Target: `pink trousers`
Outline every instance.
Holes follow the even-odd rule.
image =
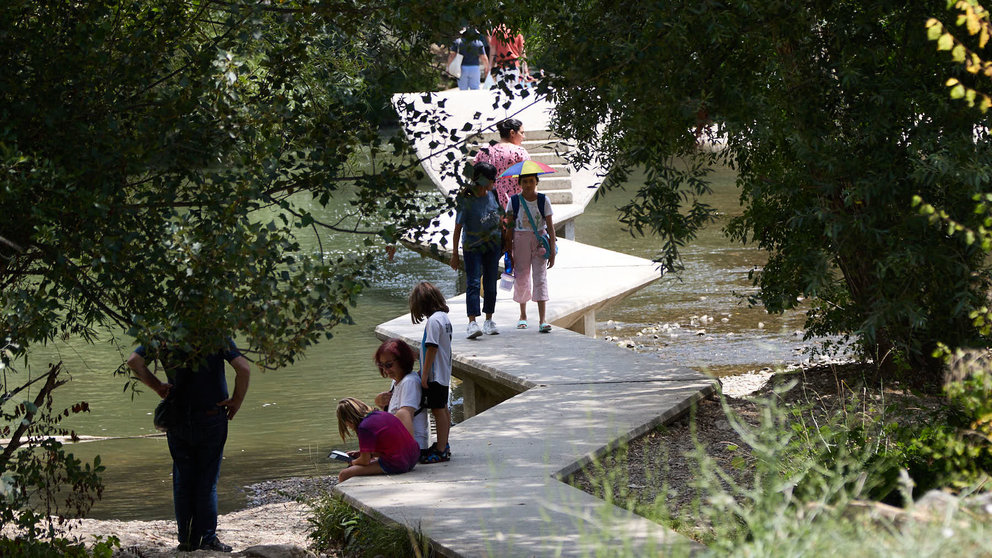
[[[514,234],[513,247],[514,285],[513,300],[518,303],[525,303],[529,301],[545,301],[549,300],[547,281],[547,261],[539,253],[540,246],[535,235],[532,231],[522,231],[516,230]],[[533,278],[533,289],[531,283]]]

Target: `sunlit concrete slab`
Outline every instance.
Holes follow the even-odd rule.
[[[453,460],[445,463],[418,466],[415,471],[402,477],[441,482],[465,480],[490,481],[503,478],[511,482],[518,478],[532,477],[552,479],[568,476],[609,448],[626,442],[677,416],[712,390],[713,380],[697,379],[660,382],[610,383],[546,386],[536,387],[453,427],[451,434]]]
[[[526,97],[516,96],[510,97],[500,91],[480,90],[450,90],[438,92],[397,94],[392,99],[407,137],[411,142],[423,169],[442,193],[448,194],[459,189],[460,185],[456,177],[461,173],[472,149],[472,142],[478,138],[493,140],[496,122],[512,117],[522,121],[524,132],[536,140],[546,138],[554,105],[529,90]],[[591,200],[607,172],[599,166],[578,169],[566,164],[564,170],[571,178],[569,203],[555,204],[555,221],[563,223],[580,215]],[[452,230],[453,216],[441,216],[442,223],[430,232],[430,238],[437,238],[441,230]],[[553,151],[538,147],[533,154],[554,155]]]
[[[460,322],[454,320],[456,334],[452,341],[453,360],[457,368],[510,385],[517,386],[520,391],[541,385],[560,384],[697,380],[703,376],[695,370],[666,363],[656,354],[638,354],[602,340],[591,339],[581,334],[562,329],[555,329],[549,334],[538,333],[536,329],[516,330],[511,322],[505,324],[499,335],[480,337],[474,340],[465,339]],[[376,327],[376,334],[381,338],[398,337],[419,348],[424,324],[412,324],[408,315]],[[499,305],[494,317],[499,317]]]
[[[659,279],[662,275],[657,263],[649,260],[559,238],[559,249],[554,267],[548,270],[549,295],[551,300],[547,303],[547,318],[549,322],[560,327],[570,327],[588,313],[615,302]],[[515,327],[519,313],[519,305],[512,300],[512,291],[499,290],[497,294],[497,304],[495,318],[502,326],[501,331]],[[448,300],[452,322],[457,325],[466,316],[464,294]],[[409,315],[405,315],[385,323],[378,329],[399,334],[410,333],[402,322],[410,323]],[[528,314],[533,330],[539,325],[536,303],[529,303]],[[595,332],[587,332],[592,337]]]
[[[489,373],[531,388],[457,425],[451,430],[452,462],[419,466],[411,473],[390,477],[353,478],[335,488],[355,506],[371,514],[422,532],[445,553],[452,556],[567,556],[594,555],[597,548],[629,548],[632,555],[666,554],[673,546],[691,543],[664,527],[604,502],[560,482],[607,450],[643,434],[683,413],[693,402],[714,392],[716,381],[690,369],[664,365],[658,358],[639,354],[565,330],[543,336],[532,331],[514,331],[504,335],[484,337],[484,342],[464,341],[458,356],[466,366],[479,366],[477,360],[489,360]],[[529,358],[503,358],[536,350],[538,366]],[[473,342],[477,346],[470,354],[463,350]]]
[[[673,555],[678,550],[685,552],[694,546],[689,540],[631,512],[611,506],[605,507],[601,500],[563,483],[550,483],[532,476],[521,476],[515,479],[426,481],[407,474],[374,483],[368,482],[341,487],[346,500],[373,516],[397,522],[427,535],[438,550],[446,556],[482,557],[590,556],[650,556]]]

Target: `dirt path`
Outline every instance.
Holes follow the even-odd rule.
[[[309,546],[308,536],[310,528],[307,519],[310,515],[309,506],[295,502],[279,502],[251,508],[220,516],[218,523],[218,538],[235,549],[235,557],[250,547],[261,545],[289,545],[305,549]],[[194,553],[180,553],[176,551],[175,522],[171,520],[141,521],[129,521],[84,519],[72,522],[71,534],[88,542],[93,540],[92,535],[117,536],[126,555],[143,558],[160,558],[180,555],[185,556],[233,555],[201,551]]]

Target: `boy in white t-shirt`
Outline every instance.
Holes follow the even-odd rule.
[[[447,314],[449,309],[441,292],[430,282],[421,282],[411,292],[409,300],[413,324],[427,320],[421,345],[420,357],[421,368],[420,372],[422,388],[427,396],[427,405],[430,409],[434,418],[437,432],[437,442],[429,448],[421,463],[435,463],[450,460],[450,448],[448,438],[452,419],[448,407],[448,396],[451,377],[451,349],[452,325]]]

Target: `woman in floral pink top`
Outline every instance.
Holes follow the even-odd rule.
[[[511,118],[501,121],[496,125],[501,137],[501,141],[494,145],[480,149],[475,159],[476,163],[484,162],[489,163],[496,167],[498,175],[514,164],[531,158],[526,149],[521,145],[524,139],[522,124],[519,120]],[[500,207],[505,207],[511,196],[521,192],[517,176],[497,179],[494,188],[499,200]]]

